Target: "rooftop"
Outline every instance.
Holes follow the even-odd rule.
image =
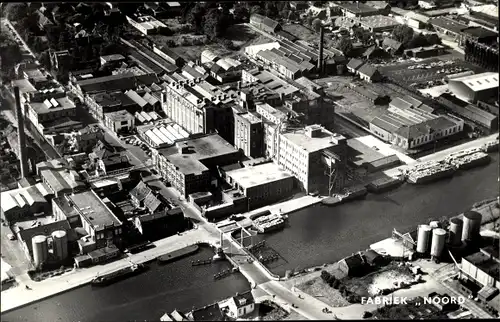
[[[0,194],[0,203],[2,211],[6,211],[17,208],[29,207],[37,203],[47,203],[46,196],[52,194],[50,189],[46,185],[42,183],[38,183],[38,184],[24,188],[6,191]]]
[[[339,7],[353,13],[363,13],[374,12],[378,12],[378,9],[363,3],[352,3],[342,2],[338,4],[338,8]]]
[[[284,179],[288,178],[292,178],[293,176],[282,170],[281,170],[279,166],[274,163],[267,163],[264,164],[233,170],[226,172],[227,176],[231,177],[240,186],[244,188],[249,188],[262,185]]]
[[[33,86],[29,80],[25,79],[20,79],[12,81],[12,86],[15,87],[19,87],[20,93],[26,93],[37,92],[37,89]]]
[[[115,122],[119,122],[133,120],[134,118],[134,116],[132,114],[125,110],[120,110],[122,111],[118,111],[107,113],[105,113],[105,117],[106,117]]]
[[[58,169],[45,169],[40,171],[40,176],[46,181],[48,185],[56,194],[62,191],[84,187],[84,182],[80,181],[80,177],[78,173],[74,170],[63,168]]]
[[[382,15],[373,15],[375,16],[361,17],[360,20],[361,24],[372,28],[377,28],[395,26],[400,24],[395,20],[390,17]]]
[[[462,32],[473,37],[482,38],[488,38],[492,37],[496,38],[498,35],[498,33],[492,31],[481,27],[471,27],[464,29]]]
[[[109,55],[105,55],[100,57],[102,59],[106,61],[107,62],[111,62],[116,61],[125,60],[125,57],[123,55],[119,54],[113,54]]]
[[[448,80],[451,82],[461,82],[472,90],[475,91],[480,91],[499,87],[498,73],[490,72],[485,73],[477,74],[456,78]]]
[[[477,252],[464,258],[468,261],[484,272],[498,280],[498,278],[500,275],[500,263],[490,257],[482,252]]]
[[[105,226],[111,225],[118,226],[122,224],[121,222],[111,211],[97,195],[94,191],[90,190],[68,196],[73,203],[73,207],[75,207],[85,221],[92,227],[97,230],[104,229]]]
[[[60,98],[55,98],[47,99],[43,102],[30,102],[29,104],[38,115],[41,114],[51,113],[55,111],[67,110],[76,108],[76,106],[67,96]]]
[[[332,147],[336,145],[332,140],[332,138],[335,134],[329,131],[322,127],[321,128],[321,133],[316,137],[311,138],[311,137],[307,135],[305,129],[296,130],[291,132],[280,134],[285,138],[297,146],[310,153],[320,151]]]
[[[76,85],[80,87],[83,92],[92,92],[109,91],[126,90],[136,88],[136,76],[132,73],[125,73],[119,74],[94,78],[76,81]]]
[[[254,124],[261,123],[261,119],[253,114],[251,113],[243,113],[245,114],[240,114],[240,117],[244,118],[246,120],[251,124]]]
[[[459,33],[464,29],[468,28],[468,26],[464,24],[445,17],[435,17],[437,18],[433,18],[429,19],[429,23],[433,25],[458,34]]]

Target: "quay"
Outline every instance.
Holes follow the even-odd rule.
[[[174,261],[181,258],[185,256],[191,255],[199,250],[199,246],[195,244],[196,245],[191,245],[174,251],[157,257],[158,262],[162,263],[166,263]]]
[[[202,229],[197,229],[184,232],[181,236],[176,235],[154,242],[155,247],[144,251],[112,262],[107,264],[94,266],[82,269],[77,269],[68,273],[38,282],[33,281],[27,274],[18,277],[18,283],[29,286],[32,290],[28,290],[22,285],[6,290],[2,292],[1,312],[4,313],[12,310],[82,286],[88,284],[98,273],[102,275],[118,271],[126,267],[130,266],[130,262],[139,263],[144,263],[155,260],[159,256],[166,253],[169,253],[191,246],[186,244],[186,240],[198,241],[202,241],[215,246],[219,241],[206,231]]]

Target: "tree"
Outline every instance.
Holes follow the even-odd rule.
[[[251,8],[250,13],[251,15],[256,14],[264,15],[265,13],[264,9],[261,6],[257,5],[256,5]]]
[[[435,34],[426,34],[425,37],[430,45],[441,44],[441,40],[439,36]]]
[[[300,17],[298,15],[295,11],[291,10],[289,11],[288,20],[295,21]]]
[[[51,63],[50,56],[48,50],[44,50],[40,55],[38,59],[41,65],[45,67],[47,70],[51,70]]]
[[[316,32],[320,32],[322,25],[322,21],[319,19],[317,18],[312,21],[311,26]]]
[[[322,270],[321,273],[321,277],[324,282],[328,282],[331,276],[332,275],[328,272],[324,270]]]
[[[244,22],[248,21],[250,15],[249,11],[245,5],[241,3],[237,3],[234,7],[233,13],[234,19],[235,21],[240,22]]]
[[[194,27],[196,32],[200,32],[202,29],[203,19],[205,15],[206,11],[205,5],[201,3],[196,3],[196,4],[190,11],[187,16],[186,22],[190,24]]]
[[[308,15],[306,19],[306,23],[308,26],[312,26],[312,24],[315,19],[312,15]]]
[[[394,29],[392,34],[394,39],[400,42],[405,45],[410,41],[413,37],[414,32],[412,28],[406,25],[399,25],[394,28]]]
[[[270,18],[275,18],[277,17],[279,13],[277,8],[274,2],[266,2],[265,7],[265,15]]]
[[[408,42],[406,46],[407,48],[411,48],[424,47],[429,45],[429,44],[426,37],[420,33],[416,34],[415,34],[412,39]]]
[[[13,2],[15,3],[4,3],[5,6],[3,10],[3,15],[8,19],[14,21],[19,21],[23,18],[27,16],[28,12],[28,7],[26,3],[17,3]]]
[[[10,39],[6,37],[2,34],[0,34],[0,49],[1,67],[2,71],[7,72],[13,68],[16,64],[22,61],[22,54],[18,44]]]
[[[339,280],[335,280],[333,284],[333,288],[335,289],[339,289],[339,288],[341,284]]]
[[[353,45],[350,39],[342,37],[335,43],[334,47],[338,49],[344,53],[347,57],[352,50],[353,48]]]
[[[221,25],[222,19],[222,15],[217,8],[213,8],[204,16],[203,23],[203,33],[209,37],[210,38],[215,38],[221,35],[222,33],[221,27],[223,26]]]

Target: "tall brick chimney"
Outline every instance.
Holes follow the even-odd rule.
[[[323,74],[323,55],[324,37],[324,27],[322,26],[321,25],[320,30],[320,31],[319,50],[317,68],[318,70],[318,74],[321,75]]]
[[[21,177],[26,178],[29,173],[27,161],[26,141],[25,136],[24,121],[24,117],[22,112],[22,108],[20,98],[19,86],[14,88],[16,104],[16,113],[18,124],[18,139],[20,158]]]

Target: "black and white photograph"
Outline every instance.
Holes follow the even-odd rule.
[[[500,319],[499,37],[498,0],[275,1],[208,1],[172,2],[0,2],[0,169],[1,321],[12,322],[396,320]]]

